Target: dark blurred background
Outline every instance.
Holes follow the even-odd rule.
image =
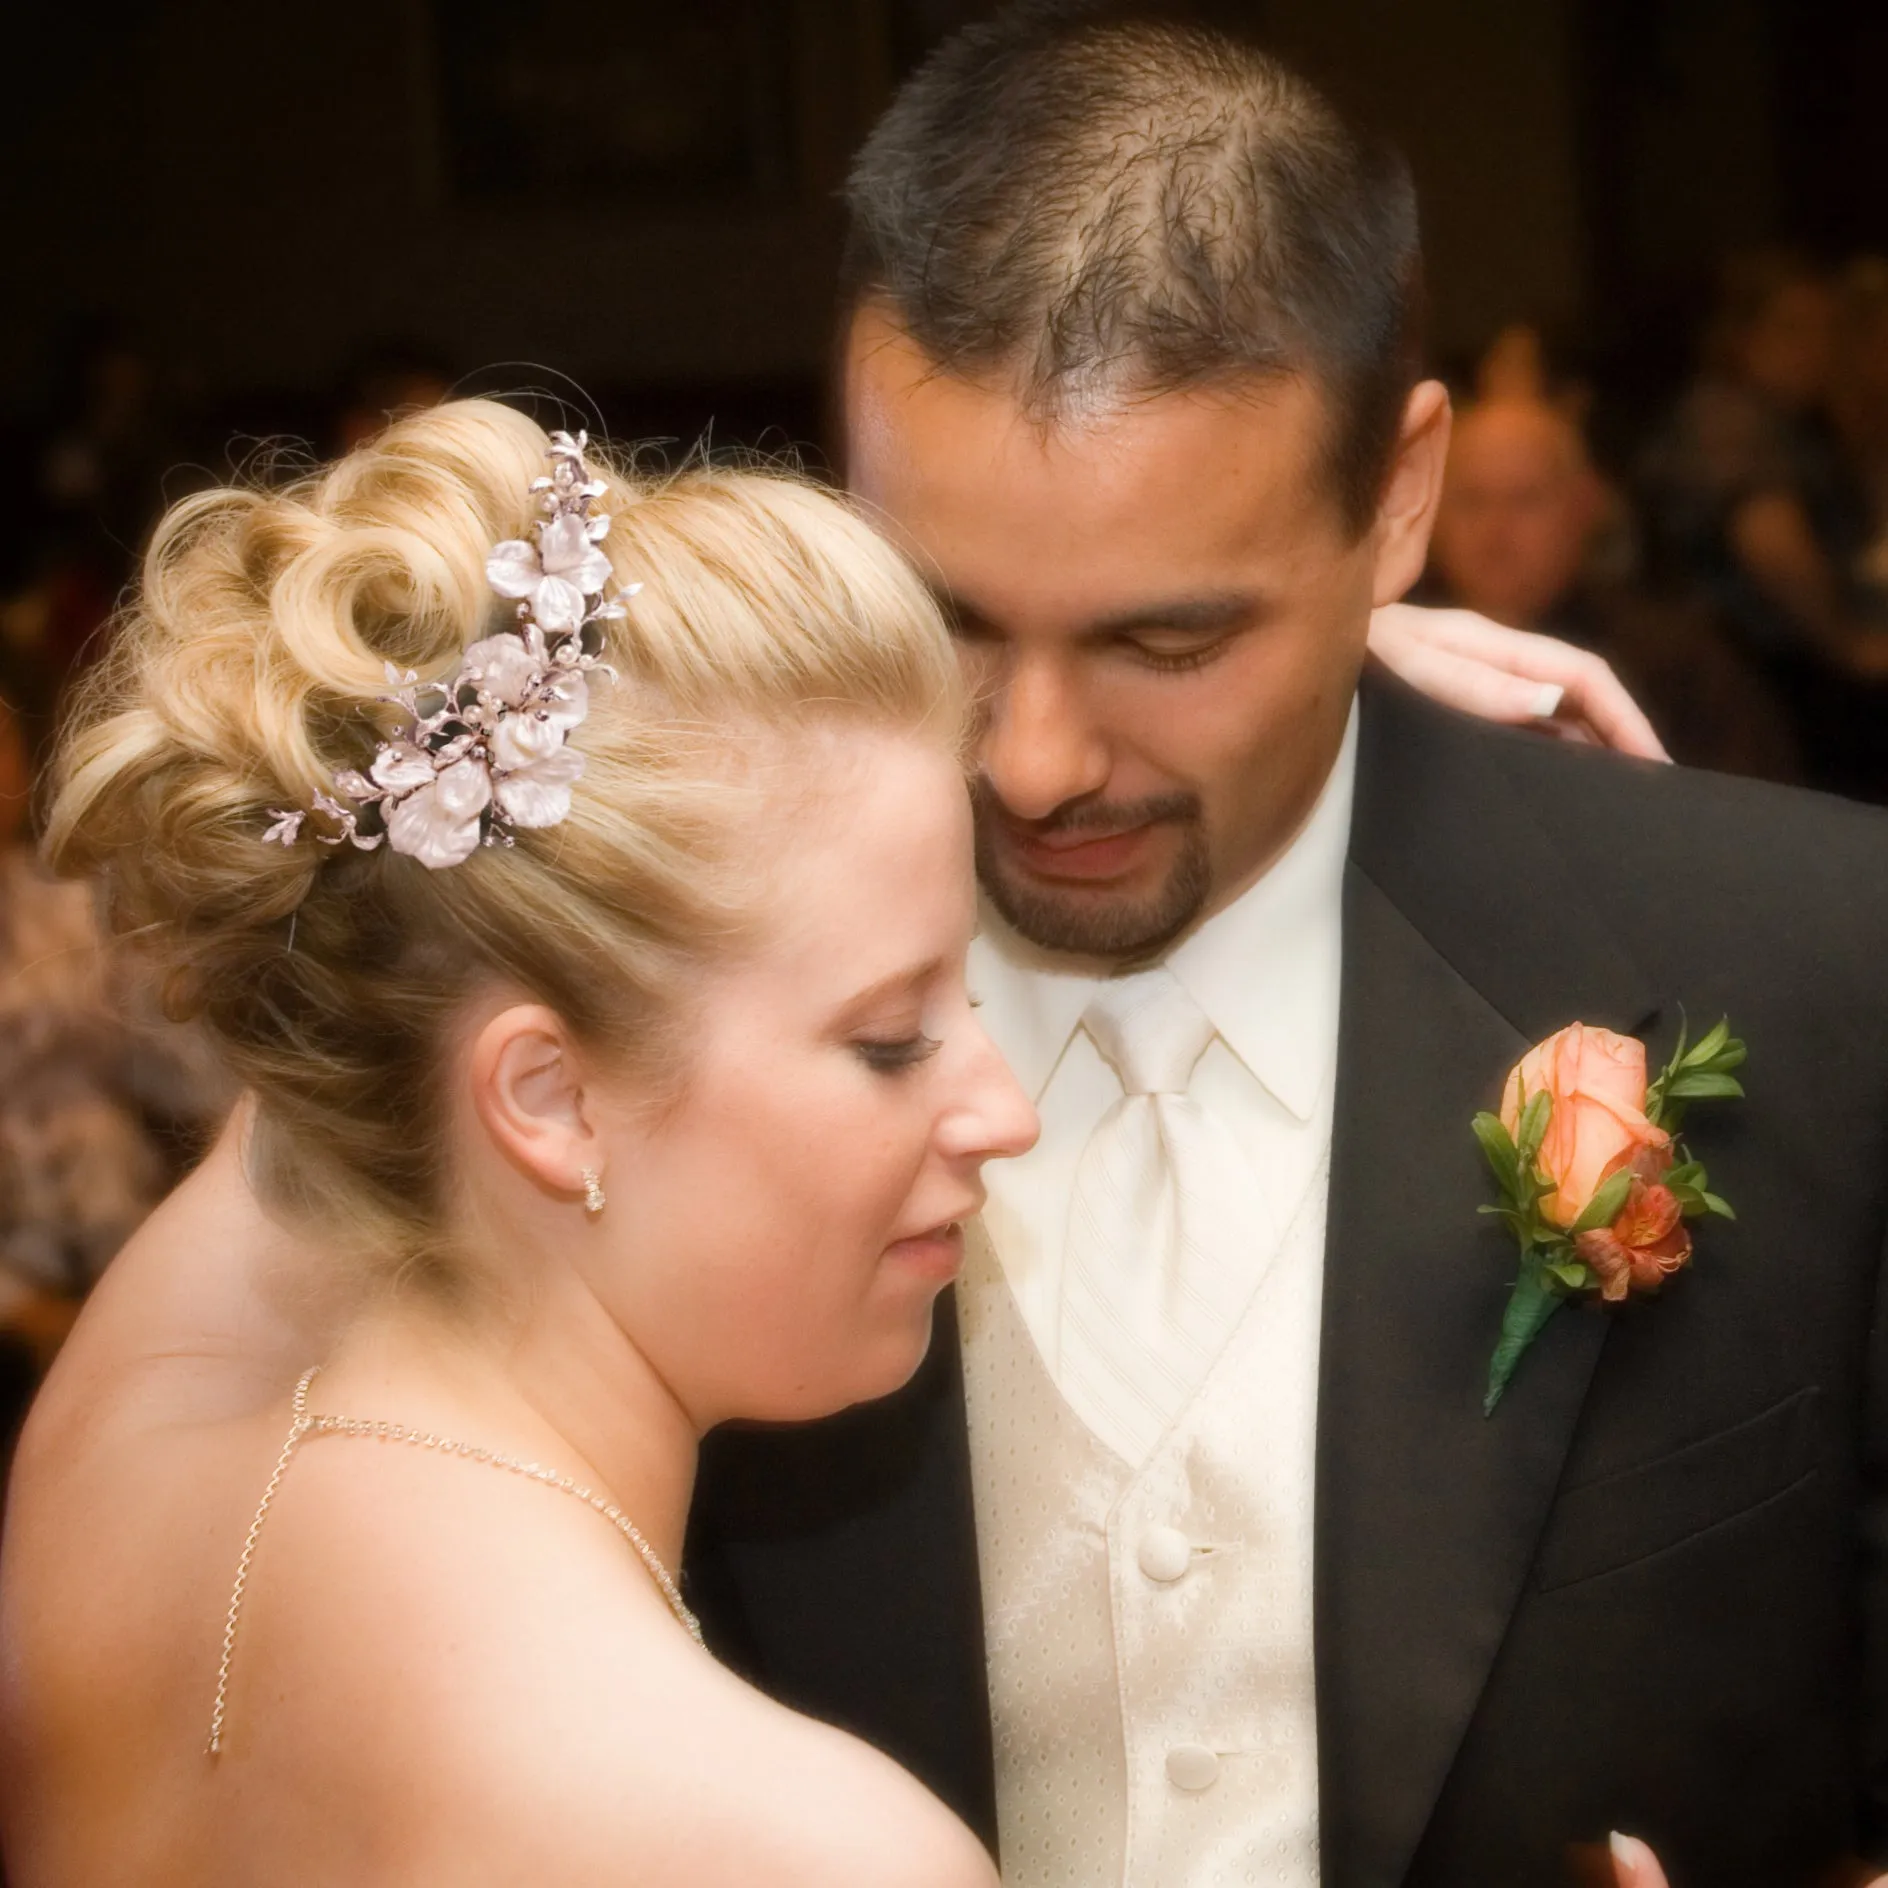
[[[824,388],[845,161],[898,80],[944,33],[989,9],[973,0],[625,0],[582,8],[530,0],[325,0],[319,8],[209,0],[104,4],[9,18],[5,151],[8,292],[0,298],[0,810],[38,762],[59,694],[97,645],[157,508],[285,433],[327,454],[451,389],[537,392],[543,413],[629,437],[828,453]],[[1406,148],[1425,206],[1433,363],[1454,383],[1463,413],[1427,595],[1596,646],[1628,676],[1685,760],[1888,799],[1888,7],[1851,0],[1255,0],[1193,8],[1250,24]],[[29,1281],[28,1312],[0,1310],[43,1357],[110,1239],[20,1224],[20,1175],[49,1172],[24,1065],[70,1071],[74,1028],[105,1057],[93,1093],[148,1128],[155,1104],[106,1054],[92,997],[27,986],[29,833],[15,821],[0,835],[0,1054],[0,1266]],[[172,1122],[214,1118],[209,1090],[166,1102]],[[99,1157],[69,1155],[76,1214]]]
[[[19,35],[7,122],[12,293],[0,298],[0,426],[5,429],[0,678],[35,718],[110,597],[160,497],[225,470],[245,440],[287,432],[326,452],[437,390],[545,388],[624,435],[820,448],[839,184],[848,154],[899,78],[947,30],[990,9],[974,0],[628,0],[582,10],[521,0],[328,0],[319,8],[172,0],[164,5],[51,8]],[[1888,251],[1888,7],[1807,0],[1210,0],[1192,11],[1248,22],[1400,141],[1417,170],[1427,225],[1434,360],[1468,393],[1486,356],[1573,416],[1608,482],[1610,575],[1698,550],[1661,541],[1697,520],[1637,517],[1662,434],[1706,359],[1731,271],[1730,301],[1793,290],[1799,350],[1837,350],[1836,326],[1888,328],[1888,285],[1857,260]],[[1830,660],[1862,616],[1850,579],[1880,527],[1879,414],[1855,417],[1856,442],[1833,473],[1812,434],[1834,430],[1827,385],[1790,393],[1789,436],[1731,443],[1751,459],[1804,457],[1837,590],[1809,644]],[[1786,633],[1770,622],[1740,632],[1765,662]],[[1880,779],[1849,755],[1839,784],[1879,791]],[[1783,370],[1826,383],[1835,362]],[[1713,472],[1664,465],[1666,482]]]
[[[172,0],[46,10],[8,32],[15,79],[5,116],[12,291],[0,300],[0,688],[23,708],[36,745],[59,687],[100,621],[161,498],[225,472],[259,436],[289,434],[325,453],[443,389],[544,390],[624,436],[821,449],[838,189],[848,155],[898,80],[949,29],[990,9],[976,0],[626,0],[581,10],[529,0],[327,0],[320,8]],[[1547,401],[1573,424],[1599,475],[1566,482],[1551,522],[1544,433],[1529,453],[1498,425],[1456,562],[1430,589],[1621,651],[1655,701],[1697,718],[1681,687],[1691,661],[1636,656],[1613,618],[1622,583],[1706,608],[1781,719],[1768,736],[1691,740],[1692,757],[1888,797],[1888,762],[1874,751],[1877,563],[1888,502],[1888,275],[1888,146],[1888,7],[1821,0],[1211,0],[1190,10],[1249,23],[1403,144],[1419,177],[1427,229],[1433,358],[1463,392]],[[1739,568],[1728,504],[1756,485],[1792,494],[1801,518],[1768,519],[1770,570],[1754,583]],[[1739,350],[1767,320],[1776,386],[1751,391]],[[1560,595],[1545,538],[1579,540],[1580,594]]]

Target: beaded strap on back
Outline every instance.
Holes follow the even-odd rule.
[[[291,1427],[264,1490],[242,1548],[223,1631],[217,1683],[207,1753],[221,1754],[229,1678],[247,1584],[260,1532],[295,1452],[310,1434],[337,1434],[398,1442],[471,1460],[525,1477],[576,1497],[607,1519],[629,1540],[674,1614],[698,1645],[704,1642],[698,1620],[686,1606],[668,1569],[630,1518],[604,1496],[540,1464],[527,1462],[475,1445],[385,1421],[311,1414],[307,1406],[310,1387],[319,1366],[303,1374],[293,1397]]]

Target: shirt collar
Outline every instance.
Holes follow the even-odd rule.
[[[1260,880],[1177,945],[1165,961],[1245,1067],[1294,1117],[1307,1122],[1316,1111],[1332,1060],[1340,970],[1342,887],[1354,796],[1358,719],[1354,702],[1341,749],[1315,807],[1292,843]],[[971,947],[970,982],[983,1007],[982,1020],[1026,1091],[1039,1102],[1102,979],[1018,938],[985,906],[982,931]]]

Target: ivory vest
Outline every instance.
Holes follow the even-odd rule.
[[[1314,1888],[1318,1880],[1312,1549],[1317,1364],[1329,1150],[1241,1319],[1202,1386],[1138,1472],[1100,1442],[1064,1402],[1037,1353],[986,1237],[972,1238],[959,1297],[991,1696],[1004,1888]]]

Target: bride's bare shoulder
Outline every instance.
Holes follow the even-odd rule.
[[[996,1888],[996,1873],[982,1846],[958,1818],[904,1770],[868,1745],[836,1729],[785,1710],[725,1669],[651,1614],[633,1631],[592,1633],[572,1614],[565,1676],[539,1694],[544,1717],[529,1731],[490,1712],[469,1728],[462,1778],[480,1789],[486,1843],[517,1858],[525,1878],[616,1888],[629,1854],[639,1883],[692,1888]]]
[[[641,1858],[638,1880],[703,1888],[948,1888],[996,1888],[994,1865],[968,1828],[917,1781],[883,1755],[836,1729],[787,1712],[722,1670],[708,1683],[675,1692],[668,1722],[618,1728],[617,1739],[600,1738],[598,1750],[628,1734],[638,1753],[631,1768],[653,1786],[629,1803],[621,1781],[599,1768],[573,1811],[568,1839],[559,1843],[558,1880],[613,1885],[626,1843]],[[533,1825],[527,1820],[518,1833],[528,1841]]]
[[[271,1542],[274,1578],[258,1553],[244,1638],[251,1664],[230,1689],[234,1732],[291,1791],[308,1791],[310,1840],[319,1841],[319,1803],[347,1802],[385,1834],[405,1880],[542,1881],[615,1888],[628,1876],[653,1888],[995,1888],[995,1874],[977,1839],[907,1773],[862,1742],[775,1705],[690,1641],[623,1540],[586,1508],[547,1491],[416,1453],[398,1456],[341,1440],[311,1446]]]

